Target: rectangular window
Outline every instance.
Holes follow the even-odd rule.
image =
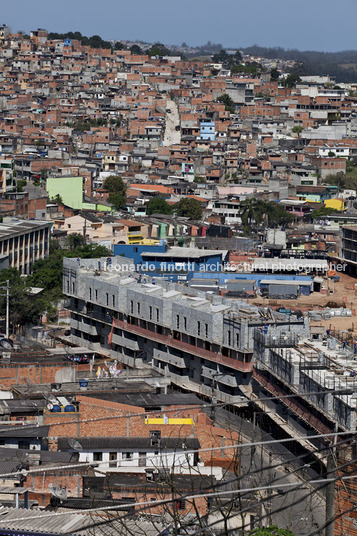
[[[140,302],[138,302],[137,305],[137,311],[138,315],[140,315],[141,305],[140,307]]]
[[[152,313],[153,311],[152,306],[149,306],[149,319],[152,320]]]
[[[109,303],[109,295],[110,294],[106,293],[106,304],[108,307]]]
[[[184,317],[184,330],[187,331],[187,317]]]
[[[122,455],[122,459],[125,460],[132,460],[133,458],[133,452],[123,452]]]
[[[207,339],[208,335],[208,325],[209,324],[205,323],[205,336]]]
[[[103,455],[103,453],[101,452],[94,452],[93,455],[93,460],[96,461],[102,461]]]
[[[176,315],[176,328],[179,329],[180,325],[180,319],[179,315]]]
[[[134,303],[132,299],[130,302],[130,313],[133,314],[134,310]]]
[[[92,288],[89,288],[89,298],[91,301],[92,297]]]
[[[116,304],[115,299],[115,295],[112,295],[112,306],[115,307],[115,302]]]
[[[117,452],[110,452],[109,455],[109,467],[116,467],[117,465]]]
[[[178,499],[176,502],[177,511],[178,510],[185,510],[186,508],[186,503],[185,499]]]
[[[159,308],[156,308],[156,320],[159,321]]]
[[[236,336],[236,345],[238,348],[239,344],[239,333],[237,333]]]
[[[229,329],[228,334],[228,345],[231,345],[231,332]]]
[[[98,298],[98,291],[99,290],[95,289],[95,299],[97,302]]]
[[[200,321],[197,321],[197,335],[200,336],[201,332],[201,325]]]

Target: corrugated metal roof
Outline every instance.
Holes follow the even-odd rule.
[[[28,427],[25,425],[15,425],[17,426],[10,425],[5,425],[7,427],[0,430],[0,437],[29,437],[36,438],[47,437],[49,430],[49,426],[32,426]]]
[[[82,514],[61,511],[55,512],[21,509],[2,507],[0,510],[0,529],[21,531],[24,535],[30,532],[35,532],[54,535],[73,534],[79,531],[82,536],[92,535],[101,536],[118,536],[118,534],[131,534],[135,533],[136,536],[157,536],[165,527],[158,521],[154,524],[149,522],[132,520],[119,521],[110,520],[110,523],[92,528],[93,524],[105,521],[104,515]]]
[[[88,450],[94,449],[95,450],[99,449],[102,451],[109,449],[148,449],[152,448],[150,437],[80,437],[82,438],[77,438],[83,449]],[[193,449],[200,449],[200,444],[197,438],[162,437],[160,441],[160,448],[165,449],[180,449],[184,448]],[[72,438],[62,438],[58,438],[58,446],[59,450],[77,450],[70,446],[69,440]]]
[[[261,285],[268,285],[289,286],[311,286],[312,284],[312,280],[308,281],[294,280],[271,280],[267,279],[265,280],[261,280]]]

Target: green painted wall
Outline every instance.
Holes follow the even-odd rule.
[[[56,195],[60,195],[65,205],[66,205],[74,209],[95,210],[102,212],[111,212],[111,208],[100,203],[87,203],[83,201],[83,177],[61,177],[59,178],[48,178],[46,184],[47,191],[50,198],[54,198]]]
[[[113,212],[113,209],[112,209],[106,205],[104,205],[99,203],[97,204],[96,205],[96,210],[99,212]]]
[[[46,188],[50,198],[54,198],[56,195],[60,195],[65,205],[66,205],[74,209],[82,209],[83,205],[83,177],[62,177],[58,178],[48,178],[46,182]]]

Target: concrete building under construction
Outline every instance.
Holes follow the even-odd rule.
[[[149,279],[144,284],[131,270],[133,266],[128,260],[119,257],[111,259],[110,265],[106,265],[107,260],[64,259],[64,292],[70,299],[72,342],[96,350],[104,350],[110,356],[131,367],[148,365],[170,377],[171,381],[178,386],[211,397],[214,392],[218,399],[232,405],[241,400],[242,386],[250,384],[253,372],[254,331],[261,327],[280,338],[294,339],[298,336],[307,336],[309,332],[308,321],[294,317],[289,318],[252,306],[241,300],[233,300],[195,290],[189,287],[160,280],[155,283]]]

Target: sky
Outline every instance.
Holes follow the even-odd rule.
[[[357,49],[355,26],[357,18],[357,0],[259,0],[132,0],[0,0],[2,24],[7,24],[13,32],[21,30],[27,32],[41,28],[62,33],[69,31],[79,31],[84,35],[90,36],[96,34],[105,39],[139,40],[180,45],[183,41],[190,45],[200,45],[209,42],[222,44],[226,48],[237,48],[257,44],[261,46],[277,46],[302,50],[336,51]]]

